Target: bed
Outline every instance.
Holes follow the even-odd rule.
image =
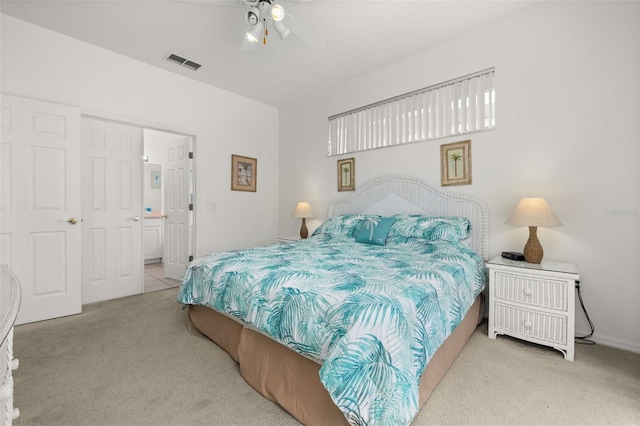
[[[330,203],[329,217],[308,239],[290,243],[215,254],[196,259],[190,264],[177,298],[187,308],[189,329],[214,341],[236,361],[245,380],[264,396],[280,405],[303,424],[316,425],[359,424],[410,424],[457,356],[483,316],[482,291],[486,283],[485,262],[488,256],[488,211],[484,202],[476,197],[445,191],[415,177],[395,175],[373,179],[348,196]]]

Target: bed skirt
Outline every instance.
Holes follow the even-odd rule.
[[[281,406],[301,423],[312,426],[319,425],[347,425],[345,417],[333,402],[320,381],[318,372],[321,366],[316,362],[299,354],[264,335],[243,325],[235,320],[207,307],[196,305],[188,305],[188,320],[189,330],[193,333],[210,339],[227,352],[239,365],[242,376],[250,385],[267,398]],[[420,378],[419,406],[422,407],[444,375],[457,357],[483,317],[482,295],[479,295],[463,320],[435,353]]]

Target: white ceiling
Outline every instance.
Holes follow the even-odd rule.
[[[113,0],[109,1],[93,0],[58,1],[54,0],[1,0],[0,9],[3,13],[167,70],[276,106],[281,106],[296,98],[404,58],[463,33],[470,31],[530,5],[533,1],[357,1],[321,0],[283,2],[285,10],[330,43],[325,50],[315,49],[293,33],[282,41],[274,30],[270,31],[266,45],[260,45],[251,53],[242,53],[239,49],[248,26],[243,17],[249,6],[239,4],[238,0]],[[170,53],[174,53],[204,65],[195,72],[163,60]]]

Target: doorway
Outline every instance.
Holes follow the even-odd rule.
[[[145,274],[145,292],[178,286],[193,253],[193,203],[194,193],[192,156],[194,141],[194,136],[175,133],[163,130],[144,128],[143,133],[144,146],[143,213],[143,235]]]
[[[144,292],[144,257],[142,249],[144,212],[142,200],[143,178],[143,150],[141,142],[143,131],[148,130],[144,125],[82,115],[79,108],[9,95],[1,94],[0,127],[2,139],[0,149],[0,264],[7,264],[20,279],[23,288],[21,308],[16,325],[81,313],[83,304]],[[185,271],[190,257],[195,253],[194,180],[192,153],[195,147],[195,136],[173,132],[181,137],[183,143],[170,147],[175,161],[166,168],[171,178],[165,188],[173,188],[168,206],[171,222],[172,248],[162,258],[171,259],[174,275]]]
[[[193,167],[191,154],[194,144],[194,136],[147,128],[139,125],[83,116],[82,121],[83,148],[82,163],[83,172],[82,187],[82,232],[83,236],[82,265],[82,303],[91,303],[145,292],[146,284],[157,289],[174,287],[178,285],[192,255],[194,222],[192,206],[193,192]],[[146,263],[155,264],[151,275],[146,273]]]

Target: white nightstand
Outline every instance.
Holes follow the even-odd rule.
[[[495,339],[498,334],[503,334],[543,345],[550,346],[562,352],[566,360],[574,361],[575,310],[575,297],[574,293],[575,283],[579,278],[576,266],[572,264],[549,262],[544,261],[540,264],[533,264],[522,261],[513,261],[496,256],[487,263],[489,274],[489,338]]]

